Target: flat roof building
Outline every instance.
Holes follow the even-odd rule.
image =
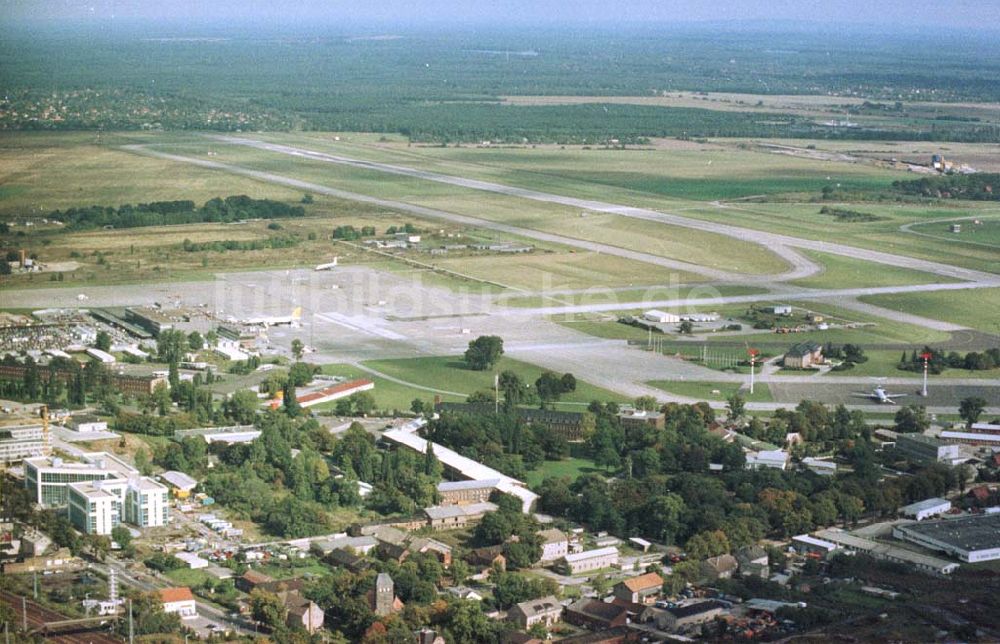
[[[961,459],[958,445],[946,443],[938,439],[920,434],[904,433],[899,433],[896,439],[895,449],[907,459],[920,464],[931,464],[939,462],[955,463]]]
[[[920,521],[929,517],[940,515],[949,511],[952,506],[951,502],[940,498],[931,498],[904,506],[900,508],[900,512],[903,516]]]
[[[839,529],[826,529],[815,533],[821,538],[833,542],[847,550],[867,554],[877,559],[892,561],[909,565],[922,572],[943,575],[950,574],[959,568],[958,564],[936,557],[926,555],[904,548],[860,537]]]
[[[745,466],[748,469],[754,469],[771,468],[785,470],[788,462],[789,456],[788,452],[781,450],[766,450],[757,452],[747,452]]]
[[[45,507],[61,507],[67,504],[67,486],[74,482],[92,481],[130,477],[139,473],[135,468],[116,456],[103,452],[94,452],[81,454],[81,462],[67,461],[59,457],[43,457],[28,459],[24,461],[25,487],[31,491],[35,502]]]
[[[970,563],[1000,559],[1000,514],[984,515],[897,525],[892,529],[894,537],[934,550],[944,552],[962,561]]]
[[[50,446],[42,424],[36,425],[17,425],[0,427],[0,463],[5,464],[15,463],[27,459],[43,456],[49,452]]]

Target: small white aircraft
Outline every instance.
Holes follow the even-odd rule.
[[[338,263],[339,257],[334,257],[332,262],[317,265],[314,270],[317,271],[321,271],[330,270],[337,267]]]
[[[856,393],[853,395],[869,398],[883,404],[896,404],[894,399],[907,396],[909,394],[894,394],[887,392],[882,386],[878,386],[870,393]]]

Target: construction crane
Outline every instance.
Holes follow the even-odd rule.
[[[43,437],[43,454],[48,457],[51,453],[51,443],[49,423],[49,411],[47,405],[42,405],[39,410],[39,414],[42,421]]]

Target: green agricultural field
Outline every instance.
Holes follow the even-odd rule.
[[[1000,336],[1000,288],[991,288],[962,291],[945,291],[924,293],[895,294],[861,297],[862,301],[897,310],[950,322]]]
[[[691,381],[673,380],[675,381],[652,381],[647,384],[672,394],[683,396],[703,401],[724,401],[738,393],[747,401],[756,402],[772,402],[772,398],[766,383],[755,383],[754,392],[752,396],[743,383]]]
[[[371,392],[375,398],[377,407],[381,409],[409,411],[413,400],[418,398],[425,401],[432,401],[435,395],[441,396],[442,400],[453,402],[461,402],[464,397],[407,386],[371,374],[353,365],[341,364],[327,364],[322,366],[322,373],[329,375],[333,375],[351,378],[366,378],[372,380],[375,384],[375,388]],[[335,401],[314,406],[310,409],[320,412],[325,411],[332,411],[336,405]],[[430,387],[434,387],[420,379],[412,381]]]
[[[895,286],[899,285],[954,282],[957,280],[920,271],[870,262],[836,255],[805,250],[803,254],[822,265],[824,271],[808,278],[791,282],[790,284],[811,288],[834,289],[864,287]]]
[[[507,370],[515,372],[527,383],[533,384],[544,370],[531,364],[504,357],[491,371],[474,371],[466,368],[460,356],[428,357],[365,361],[364,365],[381,373],[411,383],[416,383],[439,390],[464,394],[469,394],[479,391],[492,391],[494,374]],[[560,404],[568,408],[577,408],[594,400],[626,402],[625,397],[578,380],[576,391],[562,397]],[[420,396],[425,399],[433,395],[426,393]]]

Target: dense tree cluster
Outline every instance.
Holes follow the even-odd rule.
[[[903,352],[896,368],[907,371],[922,372],[924,368],[924,355],[928,355],[927,364],[928,372],[934,376],[949,368],[956,368],[976,371],[994,369],[1000,367],[1000,348],[991,348],[981,352],[972,351],[963,355],[953,351],[946,353],[940,350],[926,346],[922,351]]]
[[[305,210],[300,206],[292,206],[285,203],[268,199],[254,199],[244,195],[212,198],[199,208],[191,201],[173,201],[144,203],[136,205],[122,205],[117,208],[100,206],[80,207],[53,211],[47,214],[46,218],[64,223],[66,230],[85,230],[97,228],[127,228],[208,222],[225,223],[250,219],[266,219],[300,217],[305,216]]]
[[[947,199],[960,199],[990,201],[1000,200],[1000,173],[974,173],[972,174],[956,174],[922,177],[916,180],[894,181],[892,185],[895,190],[904,194]]]

